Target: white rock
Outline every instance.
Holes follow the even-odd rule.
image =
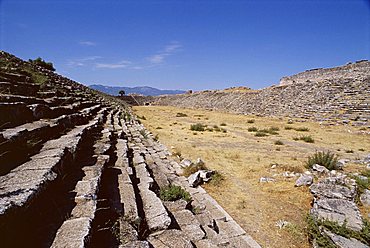
[[[329,171],[327,168],[318,164],[314,164],[312,168],[313,170],[318,172],[321,173],[328,173]]]
[[[304,174],[302,175],[296,180],[295,185],[297,187],[304,186],[308,186],[312,184],[313,182],[313,176],[309,175],[306,175]]]
[[[259,180],[260,183],[274,182],[276,180],[273,178],[265,177],[261,177]]]
[[[180,166],[184,168],[191,166],[193,164],[191,160],[187,159],[183,159],[180,163]]]

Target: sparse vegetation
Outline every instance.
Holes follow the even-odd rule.
[[[207,161],[213,161],[206,164],[209,169],[224,172],[225,177],[219,188],[210,182],[204,186],[226,210],[235,212],[236,220],[244,222],[251,220],[259,222],[260,218],[266,219],[261,225],[260,233],[254,235],[261,240],[266,237],[275,242],[270,244],[270,247],[283,247],[288,243],[295,247],[310,247],[307,241],[306,235],[295,232],[295,228],[278,230],[278,238],[270,228],[275,225],[277,219],[284,219],[302,228],[306,227],[303,216],[309,212],[312,196],[309,191],[293,187],[295,180],[277,180],[272,187],[255,183],[258,178],[288,171],[300,174],[306,170],[304,166],[308,156],[314,154],[319,147],[325,151],[329,150],[339,155],[336,150],[340,148],[342,155],[346,149],[352,149],[355,153],[359,152],[359,159],[363,159],[366,154],[357,150],[361,149],[369,151],[368,137],[364,135],[357,135],[358,127],[336,125],[332,126],[320,125],[310,120],[303,122],[294,121],[293,125],[286,125],[288,119],[284,119],[237,115],[222,112],[193,109],[186,109],[188,116],[196,120],[193,116],[200,114],[209,118],[208,122],[196,121],[189,124],[189,118],[177,118],[178,125],[171,131],[177,135],[171,135],[168,125],[173,123],[176,112],[186,112],[181,108],[165,106],[152,106],[148,107],[135,107],[140,115],[145,115],[150,122],[147,127],[154,131],[157,126],[161,126],[165,129],[160,134],[161,141],[169,147],[173,146],[182,151],[184,157],[195,159],[200,156]],[[251,136],[260,129],[269,129],[269,127],[280,127],[279,136],[270,135],[260,138]],[[213,133],[190,131],[189,126],[198,122],[213,128]],[[311,135],[315,140],[314,144],[293,142],[292,136]],[[238,204],[243,201],[249,203],[253,201],[263,207],[263,211],[257,215],[254,208],[249,204],[245,204],[245,208],[240,208]],[[220,123],[227,123],[227,135],[215,131],[215,124],[221,129]],[[350,163],[345,169],[355,173],[362,166]],[[299,132],[294,130],[295,127],[308,127],[310,132]],[[268,165],[274,162],[279,164],[274,170]],[[282,141],[285,145],[273,145],[276,140]],[[254,124],[247,124],[248,119],[255,119]],[[276,199],[278,193],[279,201],[269,202],[270,198]],[[255,127],[254,132],[248,132],[247,128]],[[285,130],[285,126],[292,127],[291,131]],[[239,158],[233,158],[234,154],[239,154]],[[269,218],[273,213],[276,218]],[[347,132],[348,128],[354,132]],[[275,149],[281,149],[280,153]],[[252,187],[246,185],[257,185]]]
[[[37,65],[49,70],[54,71],[55,71],[55,69],[52,63],[50,62],[46,62],[41,58],[39,57],[34,60],[30,59],[29,60],[30,63],[33,64]]]
[[[255,122],[255,120],[254,119],[250,119],[246,121],[248,122],[247,123],[251,124]]]
[[[296,131],[306,132],[309,131],[309,128],[305,127],[300,127],[298,128],[294,128],[295,132]]]
[[[179,112],[176,114],[176,117],[187,117],[187,114],[186,114]]]
[[[354,153],[354,151],[352,150],[347,150],[344,152],[349,153]]]
[[[308,238],[311,243],[315,240],[316,243],[318,247],[332,248],[336,248],[337,246],[333,244],[329,237],[326,236],[321,233],[319,225],[319,221],[310,215],[307,215],[306,221],[307,223],[307,234]]]
[[[160,199],[164,201],[175,201],[181,199],[185,200],[185,201],[189,202],[192,200],[190,194],[185,190],[182,187],[174,185],[170,185],[170,186],[164,188],[160,190]]]
[[[273,143],[276,145],[284,145],[284,143],[282,141],[278,140]]]
[[[220,126],[227,126],[227,124],[225,123],[221,123]]]
[[[163,129],[163,128],[159,126],[157,127],[155,128],[157,129]]]
[[[143,116],[138,116],[138,119],[146,120],[146,118],[143,114]]]
[[[250,127],[249,129],[248,127],[248,132],[256,132],[259,130],[255,127]]]
[[[318,164],[325,167],[330,170],[332,170],[336,169],[336,165],[338,161],[338,157],[333,153],[329,152],[331,151],[323,152],[319,151],[321,152],[316,152],[311,156],[309,156],[305,166],[307,168],[312,168],[314,164]]]
[[[222,182],[225,178],[220,172],[216,171],[215,171],[211,178],[211,179],[210,183],[215,186],[220,186]]]
[[[183,176],[187,177],[196,172],[200,170],[206,170],[208,169],[205,165],[204,163],[196,163],[184,168],[183,171]]]
[[[257,131],[255,134],[256,137],[263,137],[268,136],[265,132]]]
[[[195,131],[205,131],[205,128],[206,126],[200,123],[196,123],[198,124],[193,124],[190,126],[190,130]]]
[[[143,129],[139,131],[142,136],[146,139],[148,138],[146,131]]]
[[[292,130],[294,128],[290,126],[285,126],[284,129],[287,130]]]
[[[357,188],[356,202],[361,205],[362,204],[359,198],[364,193],[366,189],[369,189],[370,185],[370,170],[366,170],[361,173],[361,176],[363,177],[355,176],[354,179],[356,180]]]
[[[307,143],[314,143],[314,139],[310,136],[301,136],[299,137],[294,137],[293,140],[297,141],[301,140]]]

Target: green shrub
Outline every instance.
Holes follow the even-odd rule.
[[[284,145],[284,143],[282,141],[278,140],[273,143],[276,145]]]
[[[307,143],[314,143],[314,139],[310,136],[301,136],[299,139]]]
[[[258,137],[262,137],[269,136],[264,132],[259,131],[255,133],[255,136]]]
[[[181,199],[185,200],[185,201],[189,202],[192,200],[190,194],[182,188],[180,186],[170,185],[170,186],[162,188],[160,191],[160,199],[164,201],[175,201]]]
[[[46,62],[42,59],[39,57],[34,60],[30,59],[29,60],[30,63],[33,64],[37,65],[49,70],[54,71],[55,71],[55,68],[54,68],[52,63],[50,62]]]
[[[305,127],[301,127],[297,128],[294,128],[294,130],[299,131],[305,132],[309,131],[309,128]]]
[[[278,131],[281,130],[277,127],[270,127],[269,130],[272,131]]]
[[[248,132],[255,132],[259,130],[255,127],[250,127],[249,129],[248,127]]]
[[[183,171],[183,176],[187,177],[196,172],[200,170],[208,170],[208,169],[205,165],[204,163],[198,163],[196,164],[192,164],[189,166],[184,168]]]
[[[295,137],[292,139],[296,141],[301,140],[308,143],[314,143],[314,139],[310,136],[302,136],[298,137]]]
[[[330,170],[336,169],[336,165],[338,161],[338,157],[333,153],[332,153],[329,151],[325,152],[316,152],[311,156],[309,156],[305,166],[307,168],[312,168],[314,164],[318,164],[325,167]]]
[[[215,172],[211,177],[211,179],[210,183],[215,186],[220,186],[222,182],[225,178],[224,177],[220,172],[216,171]]]
[[[186,114],[179,112],[176,114],[176,117],[187,117],[187,114]]]
[[[337,246],[333,244],[333,243],[330,238],[325,235],[324,235],[321,233],[319,225],[320,225],[319,221],[310,215],[308,214],[306,219],[307,225],[307,234],[308,238],[311,243],[315,240],[317,247],[334,248],[338,247]]]
[[[253,119],[246,120],[248,121],[246,122],[251,124],[255,122],[255,120],[254,119]]]
[[[195,131],[205,131],[205,128],[206,126],[202,124],[198,123],[197,124],[193,124],[190,126],[190,130]]]
[[[146,139],[148,138],[146,131],[143,129],[139,131],[142,136]]]
[[[361,176],[363,176],[367,178],[367,179],[362,178],[358,176],[355,176],[354,179],[356,180],[357,188],[356,202],[361,205],[362,204],[360,200],[360,196],[364,193],[366,189],[369,189],[370,185],[370,170],[366,170],[362,172],[361,171]]]

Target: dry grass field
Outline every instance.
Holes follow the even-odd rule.
[[[175,154],[181,154],[181,157],[195,160],[199,157],[205,162],[207,167],[221,173],[225,178],[218,184],[212,183],[204,186],[207,190],[246,231],[264,247],[309,247],[305,231],[306,224],[305,219],[310,207],[312,198],[307,187],[293,187],[297,177],[286,177],[282,175],[285,171],[301,173],[305,171],[304,165],[307,157],[316,151],[329,150],[336,153],[341,158],[347,158],[351,159],[362,158],[370,152],[370,136],[356,127],[336,126],[324,126],[314,122],[294,120],[289,124],[287,118],[273,118],[238,115],[213,111],[184,109],[172,107],[146,106],[134,107],[135,113],[141,121],[151,132],[159,137],[159,141],[166,145]],[[190,131],[190,126],[197,123],[203,124],[207,130],[203,131]],[[285,228],[281,229],[275,225],[280,219],[292,223]],[[360,170],[362,166],[354,164],[348,164],[344,170]],[[270,133],[265,136],[257,137],[253,127]],[[273,182],[263,183],[258,182],[261,177],[271,177],[277,180]],[[311,143],[296,139],[304,136],[310,136],[315,142]],[[181,113],[187,116],[178,117]]]

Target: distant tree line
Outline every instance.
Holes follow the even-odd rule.
[[[54,64],[50,62],[46,62],[41,58],[39,57],[34,60],[30,59],[29,58],[29,62],[33,64],[37,65],[49,70],[54,71],[55,71],[55,69],[53,65]]]

